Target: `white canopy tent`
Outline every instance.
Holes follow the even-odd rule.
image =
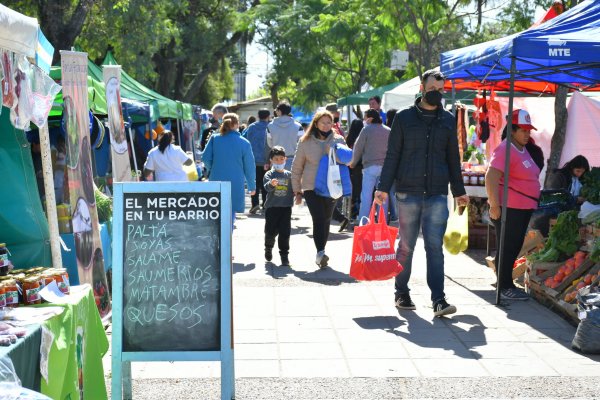
[[[6,49],[16,53],[23,54],[34,59],[38,43],[38,22],[36,18],[28,17],[17,12],[1,4],[0,5],[0,48]]]
[[[405,82],[393,89],[384,93],[382,99],[382,107],[384,110],[395,109],[403,109],[413,105],[417,94],[419,93],[420,87],[420,77],[417,76]]]
[[[48,73],[54,50],[41,31],[37,19],[23,15],[5,6],[0,3],[0,49],[23,55],[29,58],[44,71]],[[39,126],[42,161],[43,178],[46,200],[46,213],[48,222],[53,267],[63,267],[60,247],[60,240],[54,191],[54,185],[48,127],[47,122]]]

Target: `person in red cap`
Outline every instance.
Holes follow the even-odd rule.
[[[543,167],[543,156],[541,156],[542,165],[539,165],[539,147],[532,143],[530,136],[531,130],[536,130],[527,111],[522,109],[513,110],[510,126],[505,127],[500,145],[494,150],[486,176],[486,191],[488,196],[489,214],[496,231],[496,249],[500,250],[501,217],[504,185],[508,183],[508,193],[504,248],[502,265],[498,265],[498,257],[496,257],[497,284],[500,289],[500,298],[506,300],[526,300],[530,297],[522,290],[515,286],[512,277],[513,265],[523,244],[528,225],[533,211],[537,208],[540,191],[539,175]],[[510,146],[510,159],[509,170],[505,171],[506,146]],[[511,133],[507,138],[509,129]]]

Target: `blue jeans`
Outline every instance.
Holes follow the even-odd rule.
[[[427,263],[427,283],[431,291],[431,301],[435,302],[445,298],[444,289],[444,270],[443,239],[449,214],[446,195],[438,195],[430,196],[401,193],[395,193],[398,206],[399,230],[400,240],[397,251],[397,259],[404,268],[402,272],[396,276],[395,283],[396,296],[409,293],[408,283],[411,276],[413,251],[418,237],[419,231],[422,230]]]
[[[360,206],[358,218],[359,224],[360,224],[362,217],[369,217],[369,215],[373,201],[373,193],[378,183],[379,183],[382,167],[383,166],[373,165],[362,169],[362,187],[360,201]],[[382,215],[387,215],[387,212],[389,201],[384,204],[384,211]],[[393,193],[393,189],[389,192]]]

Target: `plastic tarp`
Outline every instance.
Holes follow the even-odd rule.
[[[4,177],[0,199],[0,237],[11,253],[9,258],[17,268],[26,268],[35,266],[52,265],[49,237],[49,229],[39,196],[30,147],[24,132],[13,127],[9,119],[10,111],[4,107],[0,116],[0,174]]]
[[[502,38],[446,52],[441,55],[441,71],[449,78],[482,81],[510,80],[511,61],[514,56],[516,63],[515,80],[539,81],[573,85],[585,89],[589,86],[596,86],[600,81],[600,1],[587,0],[556,17],[536,27]]]
[[[192,105],[188,103],[184,103],[180,101],[177,101],[178,106],[179,118],[180,119],[190,121],[188,120],[193,120],[193,112]]]
[[[390,84],[369,90],[361,93],[357,93],[341,98],[337,99],[337,105],[340,106],[355,105],[368,104],[368,99],[374,96],[382,96],[385,92],[393,89],[398,86],[404,82],[396,82]]]
[[[566,130],[565,143],[562,150],[561,159],[559,165],[563,165],[577,155],[582,154],[587,158],[591,166],[600,166],[600,126],[597,121],[600,121],[600,99],[596,98],[589,98],[579,93],[574,93],[568,105],[568,117]]]
[[[155,102],[158,107],[158,114],[152,119],[161,118],[165,118],[180,119],[178,111],[179,110],[177,101],[168,98],[148,88],[137,81],[124,71],[121,71],[121,93],[122,97],[130,98],[135,100],[146,101],[150,103]],[[110,51],[109,50],[102,64],[103,65],[119,65]]]
[[[34,58],[37,49],[38,39],[38,24],[37,19],[25,16],[1,4],[0,5],[0,48],[26,55],[27,57]]]
[[[151,106],[147,103],[143,102],[122,97],[121,99],[122,105],[123,115],[125,122],[129,122],[130,118],[132,123],[147,123],[150,119],[150,112]]]

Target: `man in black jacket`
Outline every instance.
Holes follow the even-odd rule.
[[[400,241],[397,251],[397,259],[405,269],[395,279],[395,304],[398,309],[414,310],[415,306],[410,297],[408,284],[411,273],[413,252],[419,232],[422,228],[427,260],[427,282],[431,292],[431,299],[433,303],[434,315],[438,317],[456,312],[456,307],[446,302],[444,290],[444,270],[443,239],[449,213],[447,204],[448,184],[459,206],[468,204],[469,199],[465,191],[462,179],[455,118],[452,114],[444,110],[442,104],[442,96],[445,78],[439,71],[429,70],[423,74],[421,82],[422,95],[416,101],[414,105],[396,114],[392,126],[385,160],[378,189],[375,194],[375,201],[380,204],[387,200],[390,189],[395,182],[398,209]]]

